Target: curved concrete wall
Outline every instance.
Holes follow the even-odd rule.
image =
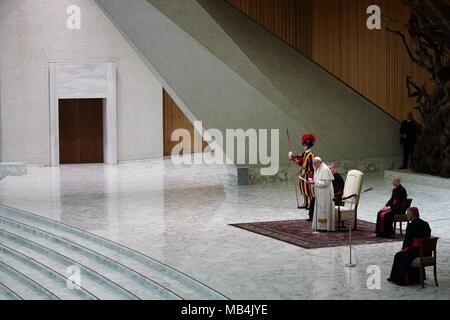
[[[401,152],[398,143],[398,123],[322,69],[302,56],[259,26],[251,22],[244,16],[221,1],[134,0],[130,1],[108,0],[96,0],[140,54],[191,120],[202,120],[206,128],[215,128],[223,130],[229,128],[278,128],[282,130],[280,155],[282,160],[286,158],[285,133],[286,127],[299,134],[311,131],[317,134],[320,140],[317,149],[324,158],[347,159],[357,159],[398,156]]]

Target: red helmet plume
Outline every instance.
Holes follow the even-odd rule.
[[[302,143],[305,143],[309,140],[313,141],[311,142],[316,142],[317,140],[317,138],[312,134],[306,134],[302,136]]]

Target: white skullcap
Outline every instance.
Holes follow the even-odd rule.
[[[321,158],[320,157],[316,157],[315,156],[314,161],[323,162]]]

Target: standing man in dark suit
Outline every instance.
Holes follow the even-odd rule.
[[[409,159],[412,159],[417,138],[418,128],[418,124],[415,120],[411,111],[407,116],[407,120],[403,121],[401,125],[400,131],[401,135],[401,144],[403,145],[404,153],[403,164],[402,169],[408,169],[409,165]]]

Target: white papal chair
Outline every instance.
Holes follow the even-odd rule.
[[[359,196],[362,190],[364,175],[363,173],[357,170],[353,170],[348,173],[346,181],[342,198],[342,206],[335,206],[336,220],[338,224],[338,230],[340,230],[342,222],[354,220],[354,229],[357,230],[357,215],[360,196]]]

